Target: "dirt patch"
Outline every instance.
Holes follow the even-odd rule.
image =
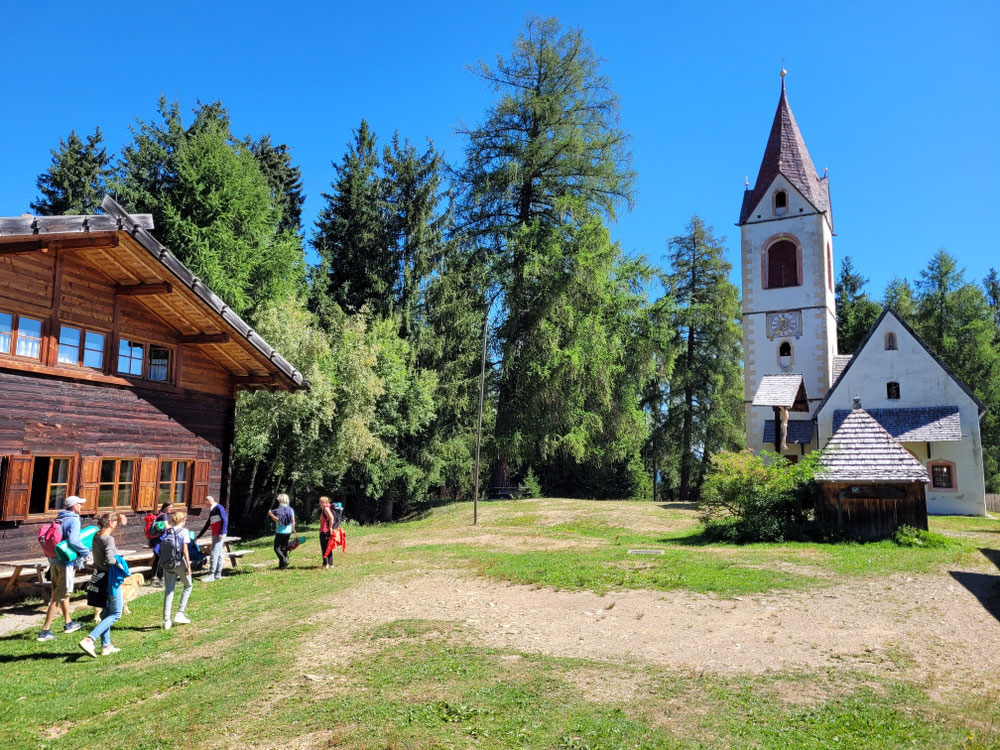
[[[642,696],[652,691],[652,681],[644,675],[637,673],[610,672],[606,670],[590,668],[579,668],[567,672],[562,676],[566,682],[577,690],[584,699],[599,703],[625,704],[631,702]]]

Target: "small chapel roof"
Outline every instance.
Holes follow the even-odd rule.
[[[899,442],[954,442],[962,440],[961,421],[958,405],[903,408],[877,409],[868,410],[869,415],[874,419]],[[837,429],[851,412],[847,410],[835,410],[833,417],[833,430]]]
[[[859,397],[854,399],[854,407],[847,415],[824,449],[815,478],[819,482],[879,482],[928,482],[927,470],[861,406]]]
[[[782,175],[820,212],[830,212],[829,184],[826,177],[819,178],[787,100],[784,80],[782,76],[780,98],[756,181],[752,190],[745,192],[738,225],[744,224],[755,206],[760,202],[778,174]]]
[[[752,406],[765,406],[791,408],[805,404],[805,410],[808,411],[808,403],[801,374],[775,374],[763,376],[752,401]]]

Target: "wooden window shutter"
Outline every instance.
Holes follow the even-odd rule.
[[[194,471],[190,504],[192,508],[201,508],[209,506],[206,500],[208,494],[211,462],[206,460],[194,461]]]
[[[100,472],[102,459],[98,457],[82,457],[81,462],[80,481],[77,495],[86,501],[80,509],[80,514],[96,513],[98,508],[98,499]]]
[[[24,520],[28,515],[30,485],[32,474],[33,457],[16,455],[8,457],[8,465],[3,497],[4,502],[2,516],[2,520]]]
[[[138,489],[136,494],[135,511],[153,511],[156,506],[158,483],[159,460],[154,457],[141,458],[139,470]]]

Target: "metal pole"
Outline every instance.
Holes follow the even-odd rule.
[[[484,327],[481,368],[478,408],[474,479],[474,525],[478,524],[478,502],[480,478],[480,456],[482,429],[482,420],[484,396],[485,370],[487,348],[489,311],[487,308],[484,323]]]

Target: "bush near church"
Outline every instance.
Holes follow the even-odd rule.
[[[737,452],[722,452],[712,457],[710,470],[705,482],[699,504],[700,517],[705,526],[705,534],[709,539],[739,543],[766,541],[781,541],[806,538],[812,519],[816,488],[813,478],[821,454],[814,451],[793,464],[774,453],[764,451],[757,455],[748,450]]]

